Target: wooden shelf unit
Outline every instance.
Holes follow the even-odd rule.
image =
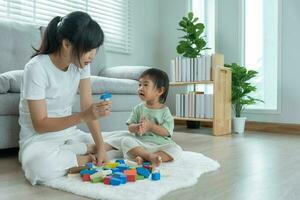
[[[213,84],[213,118],[189,118],[174,116],[174,120],[196,121],[212,122],[213,126],[213,135],[218,136],[222,135],[231,134],[231,71],[229,68],[223,67],[224,63],[224,56],[218,53],[216,57],[215,55],[212,60],[212,81],[186,82],[171,82],[169,86],[181,86],[203,84]]]

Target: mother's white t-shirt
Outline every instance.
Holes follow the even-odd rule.
[[[77,93],[80,79],[90,78],[90,66],[88,65],[81,69],[72,64],[68,67],[67,71],[63,71],[56,67],[52,62],[49,55],[37,55],[27,63],[24,70],[24,74],[21,86],[21,90],[19,108],[19,123],[21,127],[19,144],[21,148],[26,143],[33,140],[36,141],[42,141],[52,139],[62,139],[69,136],[76,127],[69,128],[62,131],[52,132],[48,134],[39,134],[34,130],[29,112],[27,100],[40,100],[45,99],[47,108],[47,117],[62,117],[72,115],[72,108],[76,93]]]

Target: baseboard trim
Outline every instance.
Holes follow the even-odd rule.
[[[270,132],[274,133],[291,134],[300,134],[300,124],[279,123],[261,122],[251,121],[247,121],[246,124],[246,130],[251,131],[255,131]]]
[[[300,134],[300,124],[279,123],[262,122],[252,121],[251,121],[246,121],[246,125],[245,129],[248,131],[252,131],[269,132],[275,133],[290,134]],[[212,122],[200,122],[200,125],[203,127],[212,127]],[[175,120],[175,125],[185,125],[186,123],[185,121],[177,120]]]

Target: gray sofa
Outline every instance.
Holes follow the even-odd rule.
[[[23,69],[33,52],[32,46],[38,48],[41,38],[41,34],[40,29],[37,25],[20,23],[6,20],[0,21],[0,31],[1,35],[0,40],[0,122],[0,149],[9,148],[18,146],[18,138],[20,128],[18,122],[18,111],[20,84],[22,77]],[[112,101],[113,106],[111,115],[106,118],[101,118],[99,122],[103,131],[123,130],[127,128],[125,123],[134,105],[140,101],[137,95],[138,75],[148,67],[140,66],[122,66],[105,68],[105,52],[103,48],[100,48],[95,59],[91,65],[91,77],[93,94],[93,98],[95,102],[99,101],[100,94],[105,91],[109,91],[113,94]],[[79,96],[77,95],[73,112],[79,112]],[[80,125],[80,129],[87,130],[84,125]]]

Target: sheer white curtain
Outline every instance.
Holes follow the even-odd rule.
[[[279,42],[278,44],[279,38],[279,0],[244,0],[244,25],[243,29],[244,37],[243,45],[244,43],[243,54],[244,60],[243,62],[247,69],[252,69],[258,71],[259,73],[258,77],[253,82],[257,88],[257,92],[252,96],[264,100],[264,103],[257,103],[256,105],[248,106],[247,109],[276,110],[278,109],[278,86],[279,78],[278,80]]]
[[[3,18],[11,19],[22,22],[35,23],[41,25],[46,25],[54,16],[63,16],[73,11],[84,11],[90,14],[94,20],[98,22],[103,29],[106,37],[105,42],[106,49],[116,52],[127,53],[131,53],[131,39],[130,34],[131,30],[130,7],[130,0],[0,0],[0,17]]]

